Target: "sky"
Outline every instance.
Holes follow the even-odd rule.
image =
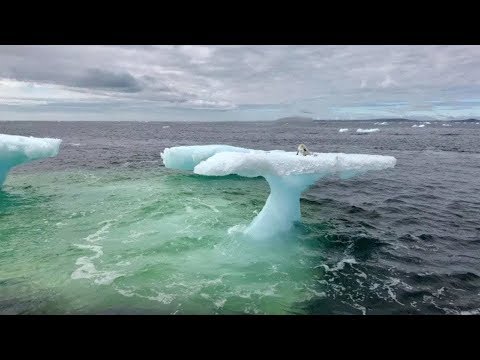
[[[264,121],[293,116],[338,120],[397,118],[440,120],[459,119],[480,117],[480,46],[387,46],[383,45],[323,46],[212,46],[208,45],[150,46],[39,46],[0,46],[0,120],[107,121]]]

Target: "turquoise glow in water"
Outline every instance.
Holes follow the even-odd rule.
[[[137,311],[176,314],[254,313],[265,314],[302,313],[301,303],[321,294],[321,285],[314,269],[318,262],[318,244],[294,232],[285,237],[259,242],[244,235],[242,231],[262,208],[269,191],[268,184],[261,178],[248,179],[237,177],[211,178],[162,169],[163,171],[127,170],[38,174],[12,174],[7,181],[2,197],[0,231],[3,236],[0,257],[2,276],[9,285],[1,290],[11,302],[12,311],[72,313],[133,312]]]

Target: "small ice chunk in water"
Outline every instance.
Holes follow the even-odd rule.
[[[378,132],[379,130],[378,128],[366,129],[362,129],[360,128],[355,132],[360,133],[371,133]]]
[[[343,128],[339,129],[340,134],[341,133],[346,132],[350,129],[346,128]]]

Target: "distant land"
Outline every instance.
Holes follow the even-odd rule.
[[[272,124],[293,122],[298,123],[327,122],[331,121],[360,122],[358,123],[365,122],[414,122],[418,123],[431,122],[441,122],[464,123],[475,123],[480,122],[479,119],[470,118],[466,119],[445,120],[438,119],[418,120],[403,118],[383,118],[361,119],[319,119],[311,117],[295,116],[288,117],[285,117],[274,120],[263,120],[259,121],[251,120],[228,120],[218,121],[200,120],[192,121],[178,120],[174,121],[168,120],[103,120],[36,120],[20,119],[14,120],[0,119],[0,123],[5,122],[44,122],[48,123],[50,122],[54,123],[65,122],[109,122],[113,123],[122,122],[138,122],[161,123],[184,123],[182,122],[190,123],[194,122],[215,123],[247,122],[273,123]]]
[[[353,120],[341,119],[336,120],[332,119],[316,119],[309,117],[305,117],[299,116],[297,117],[286,117],[275,120],[272,122],[306,122],[304,123],[313,122],[340,121],[344,121],[373,122],[371,121],[378,122],[407,122],[405,121],[412,122],[450,122],[473,123],[480,122],[480,120],[474,119],[473,118],[456,120],[441,120],[437,119],[423,120],[418,120],[403,118],[384,118],[362,119],[357,119]]]
[[[467,123],[476,122],[480,122],[480,120],[469,118],[471,119],[461,120],[450,120],[453,122],[462,122]]]

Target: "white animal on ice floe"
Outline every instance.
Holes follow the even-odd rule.
[[[299,153],[302,154],[304,156],[310,155],[310,153],[306,146],[304,144],[300,144],[297,149],[297,156]]]

